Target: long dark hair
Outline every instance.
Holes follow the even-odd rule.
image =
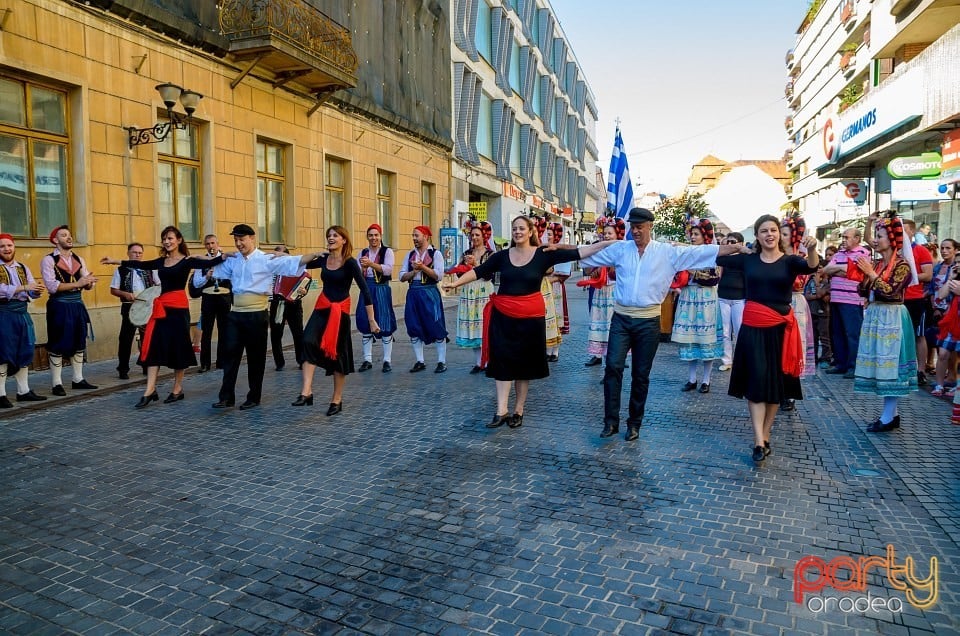
[[[180,241],[176,250],[185,257],[189,257],[189,249],[183,238],[182,234],[178,228],[174,226],[167,226],[162,230],[160,235],[161,241],[166,234],[172,232],[175,236]],[[160,256],[165,257],[167,254],[161,244],[160,252]]]
[[[760,228],[764,223],[773,222],[777,227],[778,233],[779,233],[781,225],[780,219],[770,214],[765,214],[757,219],[754,225],[754,251],[760,253],[762,250],[760,246],[758,234]],[[782,251],[781,241],[778,238],[777,248]]]

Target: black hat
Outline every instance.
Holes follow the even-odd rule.
[[[627,223],[637,223],[652,222],[655,220],[652,212],[648,209],[636,207],[631,209],[628,215]]]
[[[249,225],[243,224],[239,224],[234,226],[233,230],[230,233],[230,235],[235,236],[255,236],[255,232]]]

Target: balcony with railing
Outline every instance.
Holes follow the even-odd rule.
[[[229,39],[231,52],[239,62],[248,61],[249,65],[232,83],[233,88],[255,67],[265,68],[275,75],[275,87],[293,80],[319,95],[328,95],[337,90],[356,86],[358,59],[353,47],[350,31],[303,0],[222,0],[219,11],[219,21],[222,34]]]

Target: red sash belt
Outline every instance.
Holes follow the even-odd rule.
[[[489,357],[489,328],[492,311],[494,307],[501,313],[508,317],[515,318],[534,318],[545,317],[546,309],[543,295],[538,291],[531,294],[520,296],[501,295],[494,293],[490,295],[489,300],[484,307],[483,314],[483,332],[481,348],[481,368],[486,367]]]
[[[953,340],[960,339],[960,296],[956,296],[951,302],[948,309],[942,317],[938,325],[939,327],[938,339],[945,340],[949,335]]]
[[[349,296],[342,301],[335,303],[330,300],[322,292],[316,302],[314,309],[316,310],[331,309],[326,326],[322,335],[320,345],[321,350],[326,357],[332,360],[337,359],[339,328],[341,314],[345,312],[349,314],[351,307],[351,301]]]
[[[167,317],[166,309],[189,309],[189,300],[185,290],[181,289],[160,294],[154,301],[151,316],[145,328],[141,349],[141,359],[146,360],[149,350],[156,321]]]
[[[742,324],[753,327],[762,328],[767,328],[785,324],[784,344],[782,354],[782,370],[787,375],[799,378],[803,369],[804,355],[799,326],[792,308],[787,315],[782,315],[773,309],[754,301],[747,301],[745,304]]]

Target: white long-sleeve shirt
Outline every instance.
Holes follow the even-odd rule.
[[[272,257],[257,248],[250,255],[245,257],[241,255],[228,257],[224,262],[214,267],[214,276],[223,279],[230,279],[232,286],[232,291],[235,295],[244,294],[255,294],[268,296],[272,293],[274,276],[298,276],[306,270],[301,264],[299,256],[282,256]]]
[[[429,249],[434,249],[430,244],[422,252],[415,249],[407,253],[400,270],[399,275],[401,277],[405,274],[414,271],[411,266],[411,255],[413,255],[412,262],[422,262],[428,253]],[[435,272],[441,279],[445,270],[442,250],[435,248],[431,263],[427,266]],[[434,280],[430,277],[425,275],[420,272],[416,272],[410,282],[417,281],[424,282],[428,280]]]
[[[678,271],[715,267],[720,246],[715,244],[698,246],[676,246],[651,240],[640,257],[635,241],[620,241],[581,261],[581,266],[611,266],[616,268],[616,279],[613,296],[614,302],[625,307],[646,308],[661,305],[669,291],[671,282]]]

